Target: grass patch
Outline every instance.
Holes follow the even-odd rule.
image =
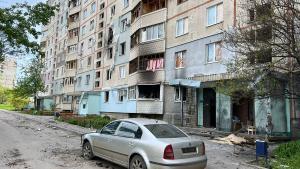
[[[15,110],[15,107],[11,105],[7,104],[0,104],[0,109],[8,110],[12,111],[10,110]]]
[[[281,145],[274,150],[274,153],[275,159],[272,160],[271,163],[272,168],[277,169],[287,168],[290,169],[300,169],[300,140],[296,141],[292,141]]]
[[[112,121],[109,117],[105,116],[103,117],[95,115],[89,115],[87,116],[82,117],[80,116],[61,116],[57,119],[60,121],[75,125],[82,126],[82,127],[98,129],[104,127],[104,126]]]

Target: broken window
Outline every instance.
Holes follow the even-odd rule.
[[[142,3],[143,10],[143,14],[145,14],[150,13],[155,11],[166,7],[166,0],[143,0]]]
[[[101,51],[97,53],[97,59],[100,59],[102,56],[102,52]]]
[[[132,11],[132,17],[131,15],[132,21],[132,23],[138,18],[141,16],[141,3],[139,3]]]
[[[104,96],[104,101],[107,102],[109,101],[109,91],[105,91]]]
[[[101,61],[97,61],[96,64],[96,68],[100,68],[101,66]]]
[[[186,51],[179,51],[181,52],[176,52],[175,55],[175,60],[176,58],[175,63],[175,68],[184,68],[184,60],[186,53]]]
[[[128,98],[131,99],[136,99],[136,87],[134,86],[132,86],[128,88],[128,93],[129,91],[128,95]]]
[[[107,68],[106,73],[106,80],[110,80],[112,77],[112,73],[109,68],[108,70]]]
[[[95,87],[100,87],[100,81],[95,81]]]
[[[142,99],[160,99],[160,85],[139,85],[138,88],[139,98]]]
[[[182,96],[183,101],[186,101],[187,91],[186,87],[180,87],[182,88],[178,87],[173,88],[175,89],[175,98],[174,96],[176,102],[177,101],[181,101],[181,94]]]
[[[138,58],[135,59],[129,62],[129,74],[131,74],[137,71],[138,69]]]
[[[113,47],[112,47],[108,49],[108,58],[111,59],[113,58]]]
[[[110,27],[108,31],[108,42],[106,43],[111,44],[113,40],[113,29]]]
[[[150,71],[149,70],[153,71],[163,69],[164,67],[164,53],[158,53],[160,54],[156,54],[144,56],[140,56],[139,61],[139,66],[138,70],[146,70]]]
[[[127,90],[125,89],[119,89],[118,92],[118,101],[121,102],[122,102],[126,99],[127,95]]]
[[[187,1],[189,0],[177,0],[177,5],[178,5]]]
[[[96,78],[100,78],[101,73],[102,72],[98,71],[96,73]]]
[[[126,42],[124,42],[120,44],[120,49],[121,47],[120,51],[120,55],[125,55],[126,47]]]

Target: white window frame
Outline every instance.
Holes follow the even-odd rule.
[[[122,79],[126,78],[126,71],[125,66],[120,66],[119,69],[119,78]]]
[[[216,46],[218,43],[222,43],[219,41],[211,43],[210,43],[206,45],[206,62],[209,63],[219,62],[221,60],[217,60],[216,50]],[[213,57],[212,55],[212,60],[209,60],[210,56],[210,47],[212,47],[212,51]],[[221,58],[222,60],[222,57]]]
[[[122,20],[121,21],[121,32],[125,32],[127,29],[127,18],[126,18]]]
[[[182,36],[186,34],[188,34],[189,30],[189,21],[188,17],[184,17],[186,18],[182,18],[176,21],[176,25],[175,36],[177,37]],[[182,31],[179,31],[179,27],[182,26]]]
[[[130,86],[132,87],[128,87],[128,99],[131,100],[136,100],[136,86]]]
[[[219,4],[214,5],[207,8],[206,10],[207,12],[206,11],[207,26],[210,26],[221,23],[222,21],[223,23],[224,18],[223,13],[224,9],[223,11],[223,3],[219,3]],[[210,23],[210,10],[214,10],[214,14],[213,12],[214,16],[213,16],[214,18],[212,19],[214,19],[212,23]]]
[[[165,27],[164,23],[160,23],[160,24],[150,26],[142,29],[141,35],[142,39],[141,37],[141,42],[146,42],[162,39],[165,37]]]
[[[123,7],[126,8],[129,6],[129,0],[123,0]]]
[[[124,102],[127,98],[127,89],[119,89],[118,92],[118,102]],[[123,99],[120,98],[123,97]]]

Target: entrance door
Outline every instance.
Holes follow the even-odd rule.
[[[211,127],[215,128],[216,126],[216,93],[214,89],[212,88],[204,88],[203,91],[203,126],[212,128]]]

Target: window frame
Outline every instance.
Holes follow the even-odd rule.
[[[181,51],[175,52],[175,69],[181,69],[185,68],[184,64],[184,60],[186,56],[187,50],[183,50]],[[177,67],[177,58],[180,57],[181,57],[182,63],[183,61],[182,66]],[[181,54],[180,56],[178,55]]]
[[[183,36],[189,33],[189,18],[187,17],[186,17],[176,20],[175,33],[175,37],[178,37]],[[179,32],[178,30],[180,25],[179,24],[182,20],[183,31],[180,35],[180,33],[177,32]]]
[[[206,7],[206,11],[207,27],[208,27],[221,23],[224,21],[224,9],[223,2],[216,4],[211,6],[207,8]],[[209,20],[209,10],[214,8],[215,10],[215,14],[214,12],[215,19],[214,17],[214,22],[212,23],[209,22],[210,18]],[[223,14],[222,15],[222,19],[219,19],[218,16],[220,16],[219,13],[218,7],[221,6],[222,4],[222,10]]]

